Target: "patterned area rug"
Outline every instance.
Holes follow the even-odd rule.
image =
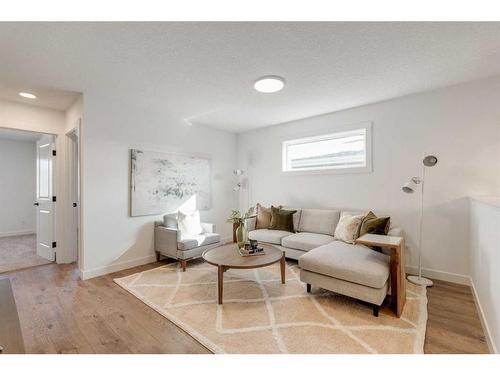
[[[347,297],[341,296],[313,286],[312,293],[308,294],[303,283],[299,280],[299,270],[297,264],[287,263],[286,284],[281,285],[279,265],[253,270],[229,270],[225,273],[224,294],[224,305],[217,305],[217,268],[200,261],[189,263],[186,272],[182,272],[176,263],[113,280],[118,284],[184,330],[214,353],[423,353],[427,316],[427,302],[426,289],[407,283],[407,302],[402,316],[399,320],[388,310],[382,309],[378,318],[373,316],[371,308]]]
[[[0,238],[0,273],[35,266],[52,263],[36,254],[36,235],[23,235],[18,236],[4,237]]]

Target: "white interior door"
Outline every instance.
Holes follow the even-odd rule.
[[[37,143],[37,193],[35,205],[37,209],[37,253],[38,255],[51,261],[55,261],[55,248],[54,235],[55,203],[53,200],[53,180],[54,158],[53,152],[55,149],[55,141],[54,136],[44,135]]]

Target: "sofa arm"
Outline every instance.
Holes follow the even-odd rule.
[[[203,228],[204,233],[215,233],[215,224],[207,223],[201,223],[201,227]]]
[[[245,220],[245,224],[247,231],[251,231],[255,230],[256,222],[256,217],[250,217],[252,218],[248,218]]]
[[[162,226],[155,226],[155,251],[167,256],[169,256],[173,258],[177,258],[177,244],[180,237],[180,231],[176,229],[169,228]]]

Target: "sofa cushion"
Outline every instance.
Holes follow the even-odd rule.
[[[177,242],[177,246],[178,250],[184,251],[188,250],[207,245],[214,244],[220,241],[220,235],[216,233],[205,233],[197,235],[190,235],[182,236],[180,240]]]
[[[297,249],[305,251],[308,251],[317,247],[334,241],[334,237],[327,235],[315,233],[301,232],[283,238],[281,244],[285,247],[293,249]]]
[[[341,241],[335,241],[330,243],[316,248],[306,253],[299,258],[299,267],[308,271],[375,288],[383,288],[389,277],[389,267],[390,257],[382,253],[373,250],[363,245],[353,245],[345,243]]]
[[[178,227],[181,232],[186,235],[195,235],[202,234],[203,230],[200,219],[200,214],[199,210],[195,210],[197,211],[187,213],[180,211],[177,213]]]
[[[277,230],[263,229],[258,229],[249,232],[249,239],[256,240],[262,242],[274,244],[281,245],[281,239],[285,237],[291,235],[291,233],[286,231]]]
[[[340,211],[336,210],[310,209],[302,209],[298,229],[299,232],[304,232],[317,233],[329,235],[333,236],[336,227],[340,217]]]
[[[272,214],[271,208],[262,206],[260,203],[257,203],[256,208],[256,216],[255,229],[266,229],[270,226]]]
[[[269,229],[276,230],[281,230],[290,232],[294,233],[293,220],[293,215],[297,211],[286,210],[272,206],[271,207],[271,213],[272,211],[270,226],[269,224]]]
[[[335,239],[343,241],[347,243],[354,244],[359,235],[360,226],[365,216],[361,215],[354,216],[344,213],[343,212],[335,230]]]
[[[359,238],[363,235],[368,233],[370,234],[374,234],[387,235],[390,227],[390,217],[386,216],[387,217],[377,217],[371,210],[364,218],[361,223],[359,230]]]
[[[293,215],[293,228],[296,233],[298,230],[301,214],[301,210],[300,208],[290,207],[284,206],[286,207],[281,207],[286,210],[296,211]]]

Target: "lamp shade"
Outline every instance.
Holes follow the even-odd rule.
[[[427,167],[431,167],[436,165],[438,161],[437,157],[433,155],[426,155],[423,160],[423,164]]]
[[[417,188],[417,184],[415,183],[413,179],[402,186],[403,193],[404,192],[409,194],[414,193]]]

